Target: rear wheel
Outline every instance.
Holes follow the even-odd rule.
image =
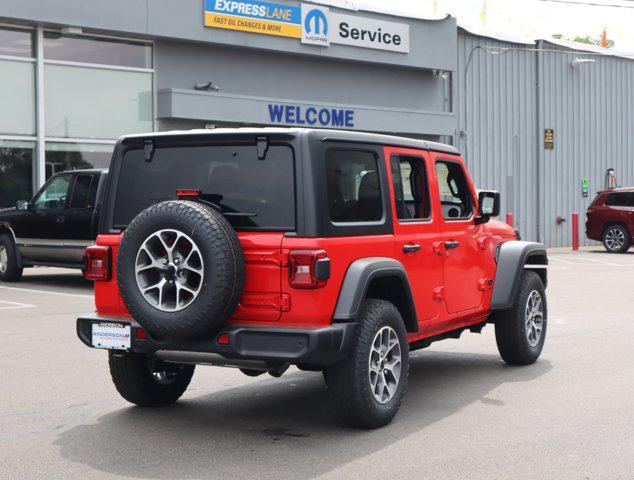
[[[533,271],[523,271],[514,305],[510,310],[498,313],[495,318],[495,325],[496,341],[500,355],[506,363],[518,365],[526,365],[534,363],[540,356],[545,341],[547,322],[547,309],[544,285],[539,275]]]
[[[366,428],[377,428],[388,424],[396,414],[400,406],[406,388],[409,367],[407,333],[401,316],[397,308],[391,303],[383,300],[369,299],[364,302],[359,318],[350,352],[342,362],[324,372],[327,385],[334,397],[339,414],[345,423],[351,426]]]
[[[111,376],[117,390],[124,399],[139,406],[161,406],[176,402],[186,390],[191,380],[194,370],[194,365],[175,364],[161,361],[145,354],[135,353],[121,353],[109,351],[109,364]]]
[[[625,253],[630,247],[631,241],[629,231],[623,225],[615,224],[607,227],[604,232],[603,237],[603,244],[606,250],[610,253]]]
[[[9,282],[19,281],[22,277],[23,269],[18,266],[18,260],[16,254],[16,250],[12,240],[8,235],[0,235],[0,281]]]

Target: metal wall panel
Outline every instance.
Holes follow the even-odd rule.
[[[540,119],[541,129],[552,128],[555,133],[554,150],[544,150],[542,137],[540,148],[543,153],[543,208],[541,212],[545,242],[551,246],[567,246],[571,244],[570,216],[573,211],[580,212],[580,239],[582,246],[593,243],[586,239],[584,233],[585,211],[599,189],[604,188],[607,168],[615,168],[618,185],[634,185],[634,146],[632,142],[634,115],[632,88],[634,77],[634,61],[622,58],[577,52],[545,42],[541,53],[543,66],[539,79],[543,87],[543,94]],[[587,177],[590,185],[588,198],[583,198],[581,190],[581,180]],[[595,62],[571,66],[575,58],[591,59]],[[560,226],[555,225],[557,215],[568,220]]]
[[[498,189],[502,193],[502,215],[509,211],[515,213],[515,222],[525,239],[543,241],[549,247],[571,246],[571,212],[580,213],[579,233],[581,246],[594,243],[585,238],[585,211],[599,189],[604,188],[607,168],[614,167],[619,185],[634,185],[634,95],[632,88],[634,77],[634,61],[618,57],[593,55],[544,42],[534,46],[509,43],[472,35],[460,29],[458,41],[458,69],[454,83],[459,121],[459,130],[454,141],[464,154],[477,187]],[[554,129],[554,149],[544,149],[544,131],[547,127]],[[581,182],[586,177],[590,185],[588,198],[582,197]],[[572,67],[571,63],[576,57],[596,60]],[[556,223],[558,215],[567,220],[560,225]],[[465,83],[465,73],[470,54],[471,58]],[[500,48],[496,53],[483,46]]]
[[[502,220],[508,211],[514,213],[516,226],[525,239],[537,240],[537,197],[535,176],[536,146],[536,134],[535,57],[530,52],[515,50],[523,46],[472,35],[459,30],[458,45],[458,69],[454,80],[459,126],[455,142],[464,155],[476,188],[500,190],[502,198]],[[496,55],[484,47],[507,48]]]

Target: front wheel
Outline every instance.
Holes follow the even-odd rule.
[[[23,271],[23,269],[18,266],[18,260],[12,239],[7,235],[0,235],[0,281],[9,282],[15,282],[21,279]]]
[[[383,300],[369,299],[363,303],[351,349],[347,357],[340,363],[328,369],[324,373],[327,385],[333,395],[339,413],[344,422],[352,427],[377,428],[388,424],[396,414],[403,398],[408,378],[409,367],[407,333],[401,316],[398,310],[392,303]]]
[[[124,399],[139,406],[160,406],[174,403],[180,398],[187,388],[194,372],[194,365],[175,364],[161,361],[151,356],[138,353],[121,353],[109,351],[109,364],[111,376],[117,390]]]
[[[607,252],[612,253],[625,253],[630,247],[630,235],[628,230],[622,225],[614,224],[616,225],[611,225],[605,229],[603,236],[603,245]]]
[[[516,298],[513,307],[509,310],[496,314],[495,321],[495,330],[497,346],[502,359],[507,363],[517,365],[526,365],[534,363],[540,356],[545,341],[547,322],[547,308],[545,290],[541,277],[534,271],[525,270],[521,277]]]

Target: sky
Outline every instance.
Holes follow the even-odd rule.
[[[547,38],[554,34],[562,34],[564,39],[572,39],[578,35],[583,36],[588,35],[600,39],[603,29],[607,28],[607,36],[615,42],[614,49],[623,51],[634,52],[634,0],[565,0],[553,1],[531,0],[389,0],[350,0],[361,9],[365,5],[383,10],[392,9],[397,13],[408,13],[416,15],[435,15],[449,13],[458,18],[464,24],[504,33],[523,34],[532,38]],[[601,4],[606,6],[586,5],[589,3]],[[611,7],[606,5],[620,5],[621,7]],[[563,1],[572,3],[559,3]]]

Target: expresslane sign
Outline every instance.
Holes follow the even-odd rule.
[[[296,38],[301,37],[301,11],[298,7],[251,0],[205,0],[204,26],[219,28],[244,31],[255,33]]]
[[[205,0],[205,26],[244,31],[255,33],[297,38],[304,44],[328,47],[331,43],[403,53],[409,53],[409,24],[391,22],[353,15],[331,12],[329,8],[303,3],[299,6],[277,4],[253,0]]]

